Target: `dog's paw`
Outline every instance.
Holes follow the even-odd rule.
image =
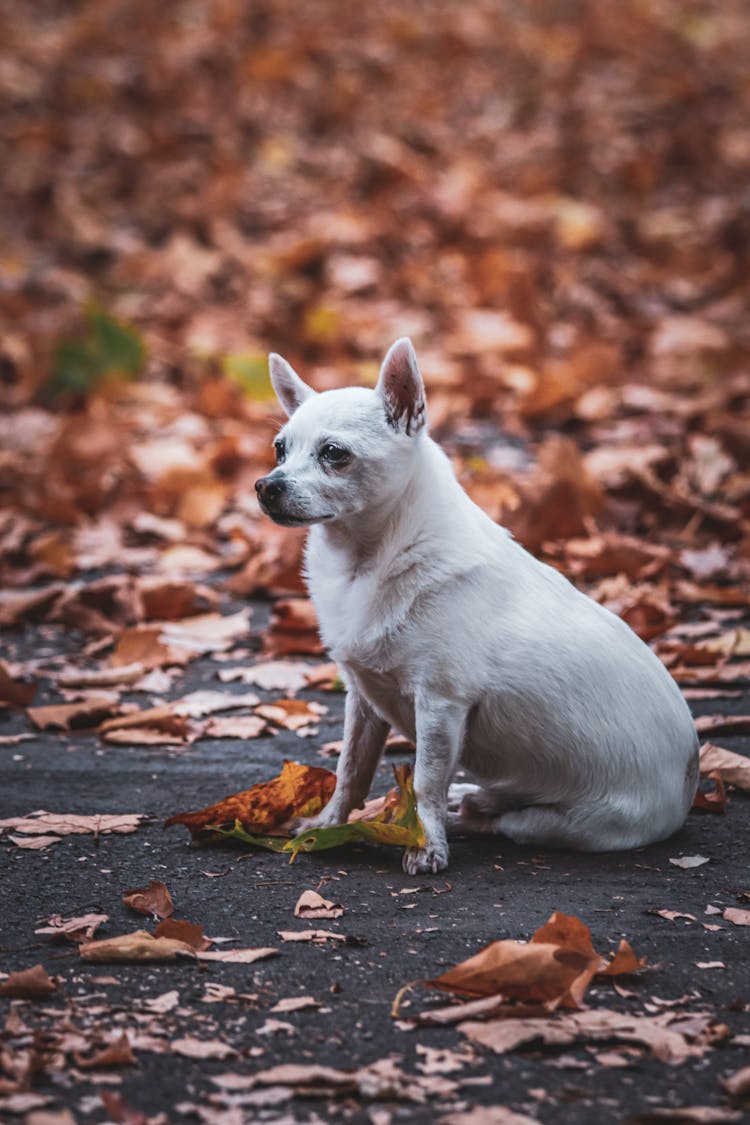
[[[436,873],[447,868],[449,855],[448,846],[445,841],[439,841],[433,844],[429,844],[424,848],[407,848],[404,853],[402,865],[405,872],[410,875],[414,875],[422,873]]]
[[[300,817],[290,823],[289,830],[293,837],[311,830],[336,826],[341,822],[333,812],[327,813],[325,809],[319,814],[312,817]]]

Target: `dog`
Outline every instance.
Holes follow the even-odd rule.
[[[534,558],[472,501],[457,482],[449,460],[427,433],[425,389],[411,340],[401,337],[387,351],[375,388],[351,387],[316,393],[279,354],[269,356],[271,382],[288,420],[274,441],[277,467],[255,484],[261,510],[280,526],[310,526],[305,556],[306,578],[324,640],[346,686],[344,737],[334,794],[320,816],[304,822],[304,827],[337,825],[365,801],[390,727],[416,742],[414,787],[425,836],[424,846],[405,849],[403,867],[408,874],[443,871],[448,862],[447,830],[497,832],[520,844],[591,851],[635,849],[671,835],[684,823],[698,784],[698,740],[692,718],[675,682],[652,651],[623,621],[574,587],[561,573]],[[459,762],[477,782],[448,789]]]

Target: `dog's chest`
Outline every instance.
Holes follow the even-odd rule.
[[[373,575],[363,575],[344,579],[333,571],[321,567],[309,569],[309,585],[319,622],[321,634],[325,644],[337,660],[380,664],[391,626],[387,592],[382,591]]]

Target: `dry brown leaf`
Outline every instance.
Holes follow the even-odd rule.
[[[187,1058],[203,1060],[208,1059],[222,1059],[234,1056],[238,1053],[229,1045],[219,1039],[208,1039],[204,1040],[189,1036],[173,1040],[170,1045],[171,1052]]]
[[[294,916],[305,919],[333,919],[341,917],[345,912],[345,908],[341,905],[325,899],[314,890],[305,890],[300,896],[294,908]]]
[[[25,850],[30,850],[35,851],[42,850],[47,847],[61,842],[61,837],[57,836],[35,836],[25,837],[11,835],[7,836],[15,845]]]
[[[132,664],[115,667],[105,667],[88,670],[69,668],[57,675],[56,682],[59,687],[78,687],[83,688],[106,687],[116,688],[125,686],[135,683],[140,680],[147,670],[145,664],[137,662]]]
[[[57,990],[57,986],[40,963],[29,969],[13,972],[4,980],[0,982],[0,996],[11,998],[34,1000],[45,998]]]
[[[556,912],[545,925],[538,930],[528,944],[510,940],[493,942],[471,958],[436,978],[425,982],[430,986],[453,992],[466,997],[478,997],[499,994],[514,1000],[560,1004],[567,1007],[579,1007],[585,991],[597,971],[607,966],[593,948],[588,928],[576,918]]]
[[[279,1000],[269,1011],[273,1012],[286,1013],[313,1008],[317,1009],[321,1006],[319,1001],[315,1000],[313,996],[299,996],[295,997],[289,997]]]
[[[619,946],[611,961],[597,975],[613,977],[638,972],[648,964],[646,958],[638,958],[627,940],[621,939]]]
[[[184,580],[180,581],[157,579],[147,579],[138,582],[136,588],[142,607],[143,617],[148,620],[178,620],[194,616],[215,608],[218,602],[218,595],[209,587]]]
[[[501,1055],[520,1046],[540,1041],[546,1045],[558,1047],[581,1041],[587,1043],[615,1041],[639,1044],[647,1047],[657,1059],[674,1065],[702,1056],[709,1045],[711,1016],[695,1017],[690,1034],[669,1027],[670,1022],[677,1023],[679,1018],[675,1012],[654,1017],[639,1016],[605,1009],[598,1009],[554,1015],[546,1018],[516,1019],[511,1018],[481,1022],[464,1022],[457,1029],[470,1038]]]
[[[210,719],[204,728],[201,737],[208,738],[232,738],[250,740],[261,736],[269,731],[268,723],[260,716],[256,715],[248,716],[214,717]]]
[[[324,651],[319,635],[317,617],[312,603],[309,599],[299,598],[276,600],[272,608],[271,621],[263,636],[263,652],[271,656],[277,656],[289,654],[317,655]]]
[[[65,919],[58,915],[53,915],[46,919],[46,924],[35,929],[35,934],[45,934],[56,938],[61,937],[78,943],[90,941],[97,929],[109,919],[109,915],[103,914],[90,913],[82,916]]]
[[[0,820],[0,832],[11,830],[26,835],[43,835],[54,833],[59,836],[74,834],[92,834],[96,836],[114,833],[127,834],[135,832],[147,814],[97,814],[89,815],[52,813],[41,810],[24,816]]]
[[[61,584],[56,584],[41,589],[28,591],[6,590],[0,591],[0,627],[12,627],[25,620],[33,619],[40,615],[44,616],[60,597],[66,588]]]
[[[170,892],[163,882],[156,880],[152,880],[147,887],[128,890],[122,893],[122,900],[125,905],[142,914],[156,918],[168,918],[173,914],[174,906]]]
[[[750,1101],[750,1065],[739,1069],[731,1075],[721,1080],[722,1085],[731,1099],[740,1104],[745,1104]]]
[[[278,950],[272,947],[260,947],[256,948],[240,948],[216,951],[197,950],[196,955],[198,960],[225,963],[250,964],[277,954]]]
[[[117,694],[109,694],[90,697],[79,702],[31,707],[27,709],[28,716],[39,730],[57,729],[67,731],[73,729],[86,729],[98,726],[102,721],[119,712],[121,708]]]
[[[540,1125],[538,1119],[514,1111],[504,1106],[477,1106],[466,1111],[459,1111],[446,1114],[437,1118],[438,1125]]]
[[[37,685],[36,681],[28,683],[19,681],[12,676],[6,664],[0,660],[0,704],[7,704],[14,707],[29,707],[36,693]]]
[[[290,699],[280,699],[270,703],[260,704],[256,709],[256,714],[268,721],[285,729],[293,731],[299,735],[303,735],[314,729],[321,716],[327,713],[327,707],[314,701],[305,701]]]
[[[734,925],[743,927],[750,926],[750,910],[743,909],[732,907],[727,907],[723,912],[722,917]]]
[[[343,689],[343,685],[339,675],[338,666],[334,663],[314,665],[304,672],[305,683],[309,688],[321,691],[339,691]]]
[[[346,941],[346,935],[341,934],[326,930],[320,929],[305,929],[307,930],[289,931],[277,931],[278,936],[284,941],[291,942],[303,942],[322,943],[329,940],[334,941]]]
[[[750,759],[741,755],[706,742],[700,749],[700,771],[703,776],[718,776],[724,782],[750,793]]]
[[[176,941],[189,947],[196,952],[202,952],[210,948],[212,940],[206,937],[201,926],[182,920],[167,917],[159,923],[154,932],[155,939],[167,939]]]
[[[268,691],[283,691],[288,695],[293,695],[307,686],[306,673],[308,666],[298,661],[282,660],[262,661],[250,666],[221,669],[217,675],[223,683],[239,680],[247,684],[252,684]]]
[[[157,937],[146,931],[135,932],[81,945],[78,951],[84,960],[98,963],[117,962],[139,962],[172,961],[184,956],[195,957],[194,948],[185,942],[164,936]]]
[[[83,1070],[102,1069],[135,1064],[136,1060],[131,1047],[127,1034],[123,1033],[117,1040],[107,1046],[88,1055],[84,1055],[74,1050],[73,1055],[77,1066]]]

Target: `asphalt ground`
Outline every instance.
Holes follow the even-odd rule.
[[[100,1092],[116,1092],[137,1113],[174,1122],[203,1120],[212,1123],[336,1121],[371,1123],[432,1121],[445,1112],[502,1105],[547,1125],[581,1125],[622,1122],[659,1107],[730,1106],[720,1081],[750,1062],[750,932],[720,917],[749,890],[748,857],[750,801],[736,792],[722,816],[693,811],[682,831],[668,841],[633,852],[601,855],[529,851],[499,837],[454,840],[449,870],[437,876],[408,877],[402,872],[400,849],[360,845],[300,857],[291,865],[281,856],[228,843],[194,846],[182,825],[164,831],[163,819],[275,776],[284,758],[334,767],[319,747],[340,735],[344,696],[313,691],[300,693],[329,707],[314,738],[283,731],[253,741],[202,739],[185,747],[106,745],[94,734],[35,733],[31,739],[2,747],[1,818],[41,809],[67,813],[145,813],[148,819],[131,835],[71,836],[42,851],[21,850],[2,836],[1,969],[7,973],[42,963],[60,988],[45,1001],[0,1001],[4,1015],[16,1009],[31,1030],[65,1026],[107,1038],[121,1031],[154,1035],[159,1049],[134,1046],[135,1064],[92,1070],[71,1066],[36,1074],[30,1086],[53,1113],[68,1107],[76,1123],[109,1120]],[[709,1010],[730,1033],[682,1065],[669,1065],[642,1049],[619,1049],[614,1063],[605,1046],[526,1047],[501,1056],[471,1044],[454,1028],[408,1027],[409,1015],[449,998],[417,989],[405,996],[398,1023],[390,1015],[395,995],[408,982],[437,975],[496,938],[528,939],[557,909],[589,924],[596,949],[607,953],[626,937],[651,967],[622,981],[621,994],[609,983],[595,985],[587,995],[588,1006],[635,1013]],[[150,926],[121,903],[121,892],[154,879],[167,883],[175,902],[175,916],[201,924],[208,935],[233,939],[238,946],[275,946],[279,955],[250,965],[184,963],[96,965],[80,961],[76,947],[33,933],[45,917],[100,912],[110,915],[97,938]],[[291,1097],[288,1090],[230,1094],[213,1080],[228,1073],[245,1076],[280,1063],[315,1063],[354,1069],[391,1057],[407,1075],[421,1076],[432,1058],[425,1048],[447,1049],[464,1057],[455,1070],[437,1077],[455,1084],[449,1093],[412,1090],[412,1097]],[[6,655],[16,659],[74,651],[83,639],[46,625],[5,636]],[[245,685],[219,683],[215,659],[194,660],[169,694],[173,698],[200,687],[236,692]],[[305,922],[293,917],[295,903],[304,889],[315,889],[347,908],[338,920]],[[185,1036],[222,1041],[238,1053],[223,1059],[186,1059],[169,1047]],[[348,940],[320,944],[282,942],[277,931],[312,927],[339,932]],[[693,703],[694,713],[749,713],[747,697]],[[319,1006],[281,1014],[270,1013],[279,999],[311,995]],[[23,712],[0,714],[3,736],[31,729]],[[392,783],[392,764],[405,758],[386,756],[377,773],[375,791],[384,792]],[[172,990],[178,991],[177,1005],[160,1016],[149,1011],[148,1002]],[[684,871],[669,861],[683,855],[704,855],[710,862]],[[235,989],[225,1000],[206,1002],[207,984]],[[730,749],[750,754],[749,737],[716,739]],[[2,1119],[20,1120],[7,1098],[0,1101]],[[653,912],[666,909],[694,916],[669,920]],[[46,686],[34,703],[60,699]],[[262,624],[266,607],[257,604],[253,624]]]

